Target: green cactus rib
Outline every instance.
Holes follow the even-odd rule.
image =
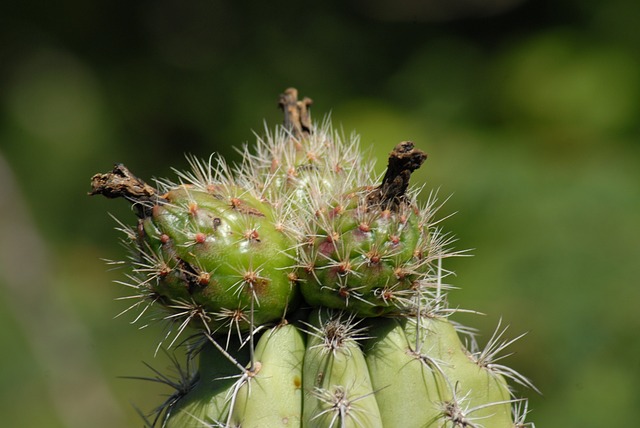
[[[243,428],[278,427],[300,427],[302,408],[302,384],[303,360],[305,349],[304,337],[301,331],[292,324],[276,326],[264,332],[258,341],[255,350],[254,371],[238,391],[231,419],[232,423]]]
[[[361,154],[358,135],[347,138],[335,131],[328,119],[319,124],[311,121],[309,99],[298,100],[295,88],[283,93],[279,104],[285,114],[285,125],[267,131],[254,146],[241,149],[242,162],[231,166],[212,156],[206,161],[188,158],[192,170],[177,173],[178,181],[158,180],[153,188],[121,165],[92,178],[92,194],[129,200],[138,219],[136,226],[118,225],[130,250],[128,279],[118,282],[133,290],[131,310],[138,311],[137,319],[164,320],[170,345],[186,344],[189,358],[199,355],[198,373],[173,382],[162,376],[159,380],[177,389],[153,414],[149,428],[222,428],[521,428],[535,425],[525,421],[528,411],[527,401],[515,398],[508,382],[537,390],[528,379],[502,363],[502,350],[521,337],[504,341],[500,325],[483,351],[472,340],[468,351],[457,333],[469,332],[448,320],[457,310],[448,308],[447,292],[452,288],[441,281],[450,273],[442,268],[443,259],[461,254],[451,249],[453,238],[442,232],[434,213],[440,208],[432,194],[424,204],[419,202],[420,188],[410,187],[410,176],[425,162],[427,155],[406,140],[391,151],[385,176],[377,183],[372,161]]]
[[[484,427],[507,428],[514,427],[510,408],[520,400],[512,399],[505,377],[483,366],[465,350],[453,325],[445,318],[423,318],[418,325],[410,319],[380,318],[359,320],[346,312],[329,309],[316,309],[302,325],[286,324],[270,328],[261,334],[255,349],[254,362],[243,367],[237,362],[249,359],[248,352],[224,351],[209,344],[201,351],[200,368],[195,386],[171,408],[167,427],[208,427],[204,423],[235,427],[373,427],[396,428]]]
[[[365,345],[366,359],[373,387],[378,391],[376,397],[385,427],[393,427],[420,428],[425,426],[425,422],[437,419],[441,412],[436,403],[449,399],[450,394],[446,379],[438,361],[421,357],[409,341],[401,324],[398,319],[382,319],[375,322],[369,332],[372,337]]]
[[[375,397],[364,355],[358,341],[360,332],[353,318],[339,312],[318,309],[310,315],[308,324],[309,334],[304,360],[304,374],[303,427],[315,428],[328,427],[334,428],[383,427],[381,416]]]
[[[509,389],[504,377],[487,369],[473,360],[462,344],[454,326],[447,319],[439,318],[421,317],[419,325],[416,319],[402,319],[401,323],[409,342],[418,344],[420,357],[437,363],[447,380],[452,397],[445,397],[438,403],[442,408],[443,413],[439,418],[453,426],[465,420],[467,424],[475,423],[498,428],[512,426],[511,413],[512,402]]]
[[[501,375],[493,373],[476,363],[465,350],[453,325],[445,318],[425,318],[420,325],[409,319],[376,320],[370,332],[374,338],[369,340],[365,348],[368,366],[373,384],[379,391],[376,395],[384,421],[385,427],[448,427],[481,425],[486,427],[509,428],[513,426],[511,415],[511,399],[507,383]]]

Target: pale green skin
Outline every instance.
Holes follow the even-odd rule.
[[[456,426],[443,415],[443,404],[452,400],[454,388],[457,398],[467,397],[461,406],[465,410],[491,403],[497,403],[466,414],[471,421],[485,427],[498,428],[512,428],[510,395],[504,378],[480,366],[467,355],[455,329],[451,323],[442,318],[422,318],[420,330],[420,360],[416,352],[416,324],[405,319],[378,319],[370,332],[374,339],[369,340],[365,348],[367,362],[374,388],[378,390],[376,395],[385,428],[431,428],[452,427]],[[437,363],[425,362],[431,359]]]
[[[408,340],[400,321],[393,319],[377,319],[374,326],[369,333],[375,337],[367,342],[366,349],[366,359],[373,386],[377,389],[376,399],[380,408],[384,426],[414,428],[424,427],[426,422],[438,416],[440,412],[435,404],[444,398],[450,396],[446,382],[441,373],[431,369],[413,356],[410,352],[414,347]]]
[[[280,427],[284,428],[295,427],[300,427],[302,407],[302,372],[305,349],[303,334],[293,325],[289,324],[275,327],[266,331],[260,338],[255,348],[256,372],[240,389],[236,397],[231,419],[232,423],[243,428]]]
[[[480,366],[467,355],[453,325],[444,318],[425,318],[420,321],[420,353],[416,353],[416,323],[407,319],[369,319],[364,348],[356,340],[346,340],[334,351],[327,349],[312,327],[306,326],[308,342],[305,347],[303,330],[292,324],[274,327],[266,331],[259,337],[256,347],[254,372],[239,382],[241,371],[209,343],[200,353],[200,378],[194,389],[173,407],[167,428],[194,428],[216,423],[227,423],[244,428],[279,427],[304,428],[455,428],[455,424],[444,415],[444,405],[455,396],[459,399],[466,397],[460,406],[466,411],[485,404],[489,406],[467,413],[469,422],[488,428],[513,428],[510,397],[504,378]],[[333,411],[332,404],[318,398],[314,393],[318,387],[332,393],[341,387],[349,402],[349,409],[343,417]],[[308,319],[309,325],[319,328],[330,319],[326,308],[312,311]],[[240,363],[248,360],[246,346],[241,353],[230,351]]]
[[[326,428],[330,427],[339,428],[383,428],[382,420],[374,394],[374,389],[371,382],[364,355],[358,343],[352,340],[345,341],[344,346],[332,352],[322,345],[322,339],[313,335],[309,335],[304,361],[303,377],[304,387],[303,412],[303,428]],[[331,410],[331,405],[317,398],[312,392],[318,387],[332,392],[341,387],[346,393],[346,398],[351,401],[349,413],[342,417]],[[323,322],[327,321],[326,309],[313,311],[308,321],[311,325],[319,328]]]

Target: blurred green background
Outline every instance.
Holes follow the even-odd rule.
[[[640,3],[635,0],[586,1],[452,0],[353,0],[314,2],[127,1],[113,0],[43,2],[28,0],[0,5],[0,413],[4,427],[141,427],[136,407],[149,412],[169,391],[154,384],[119,377],[153,375],[141,361],[163,370],[170,365],[165,355],[153,356],[162,330],[129,325],[133,314],[113,319],[128,303],[114,300],[127,292],[112,281],[123,279],[123,272],[113,271],[100,259],[123,259],[110,213],[128,223],[135,218],[124,202],[87,197],[90,176],[121,161],[143,178],[173,176],[170,167],[186,168],[184,152],[206,157],[212,150],[237,160],[233,147],[254,139],[253,132],[282,121],[276,103],[279,92],[292,85],[315,100],[312,111],[316,119],[328,114],[348,133],[357,129],[365,147],[372,145],[382,171],[387,152],[399,141],[411,139],[430,154],[415,180],[450,198],[440,215],[456,214],[443,224],[458,236],[457,249],[473,248],[474,257],[448,262],[458,275],[450,281],[463,290],[451,293],[452,305],[489,314],[455,318],[480,329],[485,342],[500,318],[510,325],[509,334],[530,333],[512,346],[507,363],[531,378],[544,395],[522,390],[530,399],[531,419],[539,427],[635,426],[640,417],[640,121]]]

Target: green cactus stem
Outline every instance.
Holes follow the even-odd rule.
[[[329,427],[334,428],[343,427],[347,428],[366,427],[372,428],[383,427],[380,413],[364,355],[358,341],[364,338],[354,318],[344,313],[330,310],[318,309],[311,314],[307,325],[309,334],[304,360],[304,389],[303,426],[311,428]]]
[[[451,248],[453,239],[441,229],[435,214],[440,206],[432,193],[426,202],[419,202],[419,187],[410,185],[411,174],[425,162],[427,155],[408,140],[397,145],[390,154],[386,172],[380,183],[375,177],[372,160],[361,154],[357,135],[347,138],[333,129],[328,119],[318,125],[310,119],[310,98],[299,100],[296,89],[288,89],[279,99],[285,123],[259,138],[256,146],[242,149],[242,162],[232,166],[213,156],[204,162],[190,157],[191,171],[177,173],[177,181],[159,180],[155,189],[121,166],[92,178],[92,195],[126,199],[133,207],[138,222],[133,226],[118,223],[130,250],[128,279],[118,282],[134,290],[129,310],[140,309],[136,320],[146,316],[166,322],[171,349],[176,343],[187,347],[189,363],[198,355],[199,365],[196,374],[184,374],[175,382],[159,375],[155,380],[175,387],[175,392],[146,419],[148,427],[158,428],[521,428],[534,426],[525,420],[528,410],[526,400],[516,399],[513,384],[535,389],[528,379],[502,363],[502,351],[522,335],[508,341],[500,324],[482,351],[472,339],[467,350],[458,335],[469,331],[448,318],[461,310],[449,308],[443,260],[462,253]]]
[[[373,385],[379,391],[376,395],[386,427],[448,427],[481,425],[487,427],[512,428],[511,407],[513,401],[506,381],[503,376],[477,364],[463,346],[453,325],[445,318],[425,318],[418,323],[411,319],[391,319],[376,323],[370,332],[373,338],[368,341],[365,351]]]
[[[243,428],[278,427],[300,427],[302,416],[302,389],[303,359],[305,351],[305,343],[303,334],[298,328],[291,324],[283,324],[272,328],[263,333],[257,343],[255,350],[255,360],[253,373],[238,391],[235,401],[231,419],[232,423]]]

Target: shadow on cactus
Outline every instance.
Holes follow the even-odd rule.
[[[418,202],[419,187],[410,186],[410,176],[428,157],[410,142],[402,142],[391,151],[385,176],[375,177],[372,161],[361,154],[357,135],[347,138],[333,129],[329,120],[315,124],[309,115],[310,99],[298,100],[296,89],[289,89],[279,98],[285,124],[266,131],[253,147],[242,148],[242,163],[232,166],[213,156],[205,161],[190,157],[191,171],[178,173],[175,180],[159,180],[154,187],[133,175],[123,164],[92,178],[92,193],[131,202],[138,219],[136,225],[117,224],[130,251],[127,280],[120,282],[132,289],[132,304],[125,312],[136,312],[135,319],[150,318],[166,324],[168,347],[187,346],[186,368],[198,364],[195,371],[180,369],[175,380],[156,372],[154,380],[172,386],[176,392],[144,420],[152,427],[360,427],[364,428],[459,427],[529,427],[527,401],[516,397],[512,384],[534,388],[528,379],[500,362],[505,348],[515,340],[502,339],[506,330],[498,328],[484,350],[479,350],[472,336],[468,350],[458,337],[471,331],[447,319],[458,310],[448,307],[443,259],[463,254],[452,249],[453,238],[442,231],[434,215],[440,206],[433,193],[424,204]]]

